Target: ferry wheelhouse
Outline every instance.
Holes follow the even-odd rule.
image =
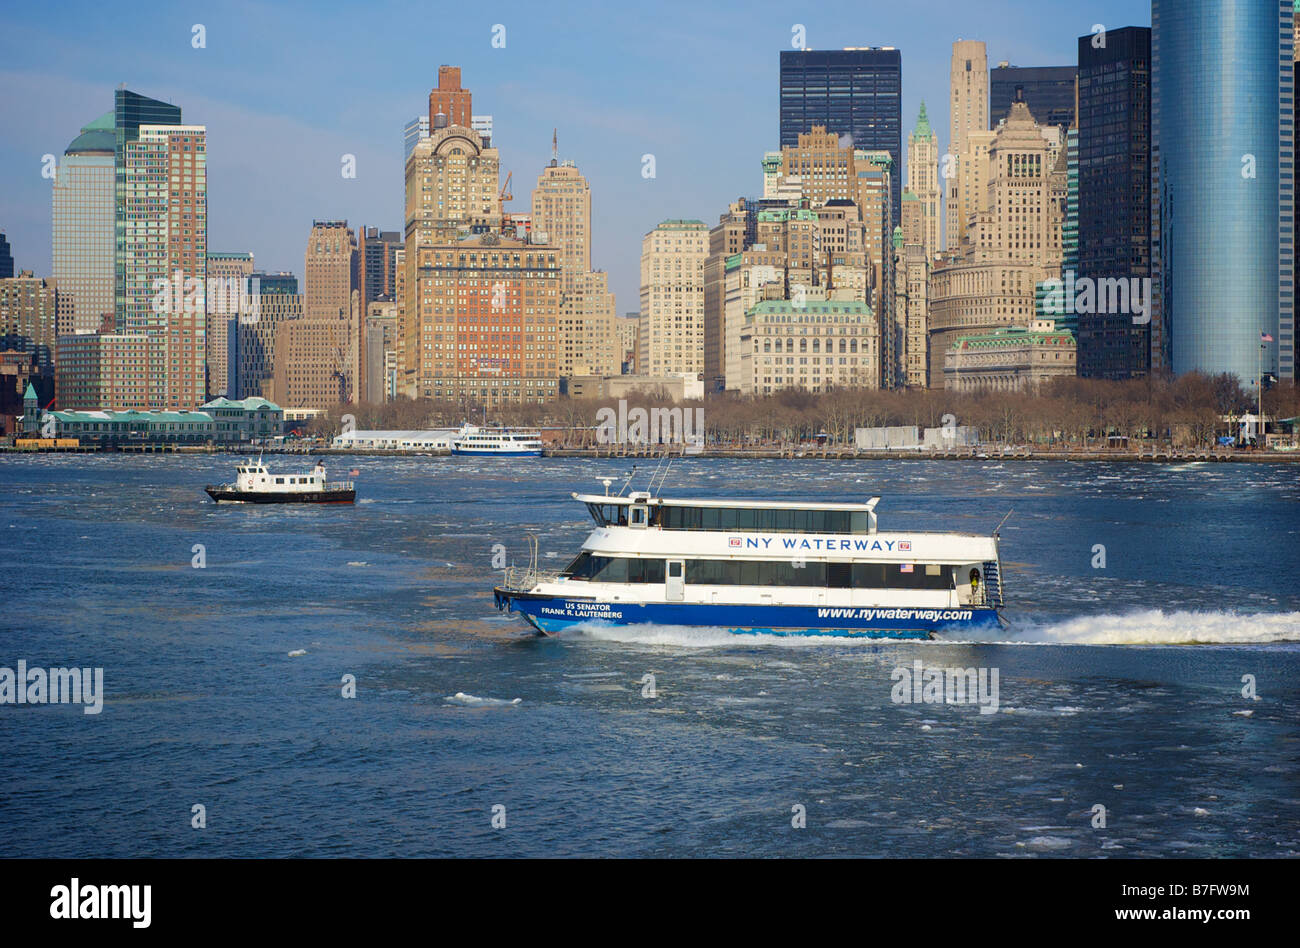
[[[864,503],[803,503],[657,498],[640,491],[627,496],[571,495],[586,506],[596,525],[573,561],[561,573],[540,574],[535,557],[528,568],[512,568],[494,592],[498,609],[519,611],[534,628],[545,634],[592,623],[720,627],[736,633],[903,638],[928,638],[946,628],[998,627],[1003,600],[997,535],[909,531],[884,533],[878,529],[876,496]]]
[[[493,428],[465,425],[451,440],[452,455],[511,457],[540,457],[542,453],[542,443],[538,432],[501,428]]]
[[[209,486],[204,490],[216,502],[277,503],[352,503],[356,500],[353,481],[328,482],[323,462],[318,462],[313,470],[307,473],[271,474],[259,458],[256,462],[250,459],[236,468],[237,479],[233,484]]]

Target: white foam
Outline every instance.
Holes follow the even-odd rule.
[[[720,627],[703,627],[648,624],[614,625],[607,623],[592,622],[572,626],[560,633],[559,638],[584,639],[630,644],[703,648],[761,646],[797,647],[837,645],[879,645],[886,640],[861,637],[848,637],[828,635],[810,636],[801,635],[785,636],[770,634],[739,634]]]
[[[512,706],[521,704],[522,698],[508,699],[502,699],[476,696],[458,691],[455,695],[444,697],[445,702],[469,707]]]
[[[1300,641],[1300,612],[1243,614],[1232,611],[1167,611],[1156,608],[1119,614],[1107,613],[1045,623],[1031,621],[1018,622],[1012,617],[1010,627],[996,633],[987,630],[949,631],[940,634],[940,640],[1008,644],[1089,645],[1138,645],[1261,644]]]

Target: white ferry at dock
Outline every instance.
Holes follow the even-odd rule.
[[[497,609],[517,611],[544,635],[587,624],[696,626],[722,628],[735,633],[928,639],[941,630],[999,626],[1003,599],[997,535],[911,531],[879,532],[876,511],[878,496],[863,503],[813,503],[657,498],[644,491],[627,496],[571,495],[586,506],[596,525],[574,560],[559,574],[539,574],[535,557],[528,568],[511,568],[494,592]]]
[[[451,454],[461,456],[526,457],[541,457],[543,452],[539,433],[533,430],[485,427],[465,424],[451,439]]]

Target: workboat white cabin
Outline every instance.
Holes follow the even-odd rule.
[[[215,502],[280,503],[354,503],[355,489],[352,481],[328,482],[323,462],[318,462],[310,472],[289,474],[270,473],[260,459],[256,461],[249,460],[236,468],[237,477],[233,484],[206,487],[205,491]]]
[[[539,432],[506,428],[491,428],[465,424],[451,440],[452,455],[467,456],[524,457],[542,457],[542,444]]]
[[[494,589],[498,609],[518,611],[541,634],[589,624],[694,626],[779,635],[929,638],[944,629],[999,626],[1002,592],[997,535],[878,530],[875,496],[864,503],[809,503],[657,498],[643,491],[626,496],[571,495],[586,506],[596,525],[573,561],[560,573],[543,574],[537,570],[535,550],[531,566],[508,569],[504,582]]]

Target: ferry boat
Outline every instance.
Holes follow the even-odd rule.
[[[927,639],[944,630],[1000,626],[1003,600],[997,535],[909,531],[880,532],[876,512],[879,496],[862,503],[806,503],[657,498],[644,491],[614,497],[607,494],[571,495],[585,506],[596,524],[576,558],[559,574],[538,573],[535,550],[529,567],[509,569],[494,593],[498,610],[517,611],[542,635],[588,624],[692,626],[722,628],[734,633]]]
[[[451,440],[452,455],[510,457],[542,457],[542,444],[538,432],[521,430],[464,425]]]
[[[350,481],[328,482],[323,462],[318,462],[311,472],[303,474],[270,474],[259,458],[256,462],[250,459],[236,468],[237,478],[233,484],[206,487],[205,492],[216,502],[279,503],[353,503],[355,499],[354,483]]]

